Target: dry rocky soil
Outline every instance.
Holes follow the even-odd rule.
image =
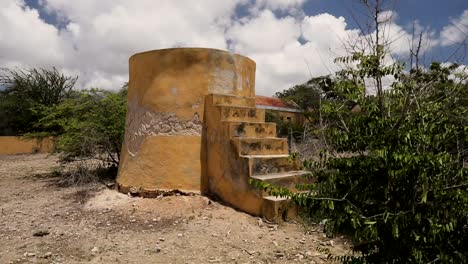
[[[64,188],[57,185],[58,177],[51,174],[58,166],[57,157],[43,154],[0,156],[0,263],[329,263],[328,254],[342,255],[351,253],[344,238],[327,238],[321,231],[321,226],[307,226],[297,222],[292,222],[276,225],[238,211],[199,195],[185,196],[168,196],[152,199],[132,197],[119,193],[100,184]]]

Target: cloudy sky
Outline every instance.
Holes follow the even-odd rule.
[[[270,95],[296,84],[304,82],[312,76],[318,76],[332,73],[337,68],[332,59],[345,53],[343,43],[357,35],[364,15],[356,4],[357,0],[81,0],[0,0],[0,67],[46,67],[55,66],[66,73],[79,76],[79,88],[98,87],[108,89],[118,89],[128,78],[128,58],[135,53],[148,50],[175,47],[203,47],[229,50],[249,57],[257,62],[256,85],[257,94]],[[423,58],[427,64],[432,60],[467,63],[468,10],[468,2],[464,0],[397,0],[393,11],[386,14],[392,18],[387,27],[388,34],[392,40],[391,51],[395,58],[402,59],[408,57],[413,27],[417,32],[424,31]]]

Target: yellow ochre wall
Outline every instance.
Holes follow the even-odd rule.
[[[278,110],[274,110],[266,109],[266,112],[268,112],[272,114],[277,115],[280,117],[283,122],[288,122],[289,120],[292,124],[303,125],[304,123],[304,117],[302,113],[298,112],[291,112]],[[288,117],[290,118],[288,121]]]
[[[199,48],[176,48],[150,51],[136,54],[129,59],[129,81],[127,122],[117,181],[120,191],[142,193],[154,190],[169,189],[178,189],[190,191],[201,191],[203,185],[205,170],[202,161],[205,157],[205,145],[203,120],[205,96],[212,93],[251,97],[255,97],[255,62],[248,58],[227,51]]]
[[[17,154],[36,153],[45,153],[53,151],[54,143],[53,138],[40,138],[26,139],[22,137],[10,136],[0,136],[0,154],[5,155]]]

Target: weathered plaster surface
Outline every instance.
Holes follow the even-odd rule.
[[[210,81],[209,86],[209,93],[237,95],[249,96],[253,96],[252,91],[254,90],[252,84],[255,80],[251,80],[256,76],[251,74],[255,72],[255,68],[249,69],[250,66],[248,62],[246,63],[245,57],[240,56],[232,53],[221,53],[218,51],[214,50],[210,55],[210,64],[215,65],[209,77]]]
[[[175,189],[193,191],[199,191],[201,182],[200,176],[201,166],[200,156],[201,148],[201,137],[197,136],[158,136],[146,136],[136,157],[127,158],[125,164],[119,168],[120,174],[125,177],[120,177],[118,181],[122,191],[126,192],[137,193],[142,196],[146,193],[155,192],[162,189],[171,190]]]
[[[125,143],[128,153],[132,156],[136,156],[144,139],[149,136],[178,136],[182,135],[195,136],[201,136],[202,124],[198,113],[194,113],[192,120],[180,120],[175,113],[167,112],[155,112],[139,105],[137,98],[136,97],[128,102],[128,110],[125,137]]]
[[[51,137],[47,138],[39,138],[27,139],[22,137],[10,136],[0,136],[0,155],[5,154],[9,155],[13,154],[34,153],[43,153],[52,152],[54,148],[55,139]]]
[[[129,61],[129,72],[128,109],[125,139],[117,181],[122,191],[128,190],[168,189],[173,188],[191,190],[201,188],[206,164],[205,156],[207,139],[203,132],[206,128],[204,123],[205,115],[205,98],[210,93],[239,96],[233,101],[248,102],[249,106],[254,107],[255,62],[245,57],[221,50],[197,48],[178,48],[144,52],[133,55]]]

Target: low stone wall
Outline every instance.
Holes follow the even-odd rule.
[[[23,137],[9,136],[0,136],[0,155],[24,154],[29,153],[45,153],[52,152],[54,147],[54,138],[33,138],[29,139]]]

